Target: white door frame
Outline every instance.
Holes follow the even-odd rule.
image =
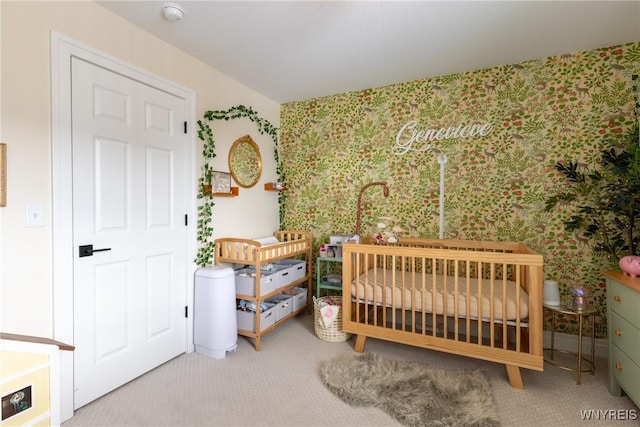
[[[186,192],[188,223],[187,261],[195,259],[196,249],[196,204],[195,121],[195,92],[124,62],[52,31],[51,36],[51,101],[52,123],[52,217],[53,327],[54,339],[70,344],[74,344],[73,325],[73,266],[75,249],[73,243],[71,112],[71,57],[77,57],[174,95],[183,98],[187,109],[186,118],[188,125],[186,155]],[[61,422],[73,417],[73,352],[61,352]],[[192,261],[187,267],[186,287],[185,291],[189,315],[184,352],[194,352],[192,315],[193,311],[193,275],[197,267]]]

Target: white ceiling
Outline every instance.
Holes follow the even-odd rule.
[[[640,1],[383,1],[190,1],[174,0],[185,9],[184,19],[170,23],[161,13],[163,1],[95,0],[101,5],[267,97],[281,103],[497,66],[631,42],[640,40]]]

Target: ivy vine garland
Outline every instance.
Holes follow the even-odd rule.
[[[252,108],[243,105],[239,105],[226,110],[211,110],[204,113],[204,120],[198,120],[198,138],[203,141],[202,154],[204,158],[201,175],[199,179],[199,185],[197,198],[202,200],[198,208],[197,235],[199,247],[195,261],[197,265],[203,267],[212,263],[214,255],[214,249],[215,245],[211,238],[213,234],[213,229],[211,225],[212,215],[212,209],[215,204],[211,193],[205,190],[205,185],[209,185],[213,170],[209,162],[216,157],[215,150],[215,142],[212,130],[208,122],[215,120],[226,120],[241,118],[247,118],[256,124],[260,133],[270,135],[274,142],[274,155],[276,166],[276,172],[279,182],[286,182],[284,174],[280,164],[277,133],[278,129],[265,119],[261,118]],[[279,219],[281,226],[284,218],[285,193],[280,191],[278,196],[279,208]]]

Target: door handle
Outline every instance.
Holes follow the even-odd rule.
[[[110,248],[93,249],[93,244],[88,244],[90,245],[83,245],[79,246],[79,257],[83,257],[92,256],[94,252],[98,252],[109,251],[112,249]]]

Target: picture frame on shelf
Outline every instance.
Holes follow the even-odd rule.
[[[231,176],[230,172],[213,171],[211,177],[211,184],[213,193],[231,193]]]

